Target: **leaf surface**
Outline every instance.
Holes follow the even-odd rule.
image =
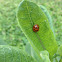
[[[26,52],[27,53],[36,59],[37,62],[41,62],[41,61],[37,54],[30,44],[30,43],[27,42],[25,50]]]
[[[35,59],[28,55],[23,51],[22,51],[19,49],[15,47],[4,45],[0,45],[0,61],[3,62],[37,62]]]
[[[53,25],[51,16],[50,15],[46,8],[42,5],[40,5],[40,7],[45,14],[48,19],[50,26],[51,29],[54,34],[55,37],[55,35]]]
[[[61,57],[62,55],[62,45],[60,45],[60,47],[58,48],[57,55],[58,53]]]
[[[50,27],[49,22],[46,16],[43,11],[42,11],[40,7],[38,7],[35,3],[27,1],[22,1],[24,2],[21,2],[18,8],[17,15],[18,21],[22,30],[29,41],[32,46],[35,50],[36,51],[40,53],[40,51],[45,50],[47,50],[49,53],[51,57],[55,54],[53,53],[56,53],[57,48],[57,44],[52,31]],[[33,25],[34,25],[37,24],[39,25],[39,31],[37,32],[33,32]],[[40,54],[39,53],[39,55],[40,55]]]

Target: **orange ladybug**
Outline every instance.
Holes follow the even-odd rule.
[[[33,26],[33,31],[35,32],[39,31],[39,25],[37,24]]]

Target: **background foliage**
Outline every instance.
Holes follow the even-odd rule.
[[[25,36],[21,30],[19,26],[16,18],[16,14],[17,8],[19,4],[21,1],[22,0],[0,0],[0,45],[7,45],[8,44],[12,46],[15,46],[21,49],[26,50],[27,53],[31,55],[31,56],[36,58],[38,60],[37,56],[35,52],[34,50],[33,52],[33,49],[27,40]],[[54,28],[57,42],[58,42],[58,45],[62,44],[62,17],[61,19],[62,15],[62,10],[61,12],[62,6],[62,1],[60,0],[30,0],[28,1],[32,1],[36,3],[36,4],[43,5],[46,7],[52,18]],[[61,54],[60,49],[61,51],[61,47],[58,49],[59,53],[60,54]],[[48,59],[47,59],[46,55],[44,55],[45,57],[48,61],[47,62],[50,60]],[[25,47],[26,45],[26,49]],[[62,60],[60,61],[62,62]]]
[[[26,38],[20,28],[17,22],[16,15],[17,8],[19,3],[22,1],[20,0],[0,0],[0,37],[3,43],[4,41],[7,42],[3,44],[8,44],[14,46],[16,46],[20,48],[24,49],[24,47],[27,43],[28,42]],[[62,14],[61,11],[62,13],[61,9],[62,9],[61,3],[62,5],[61,0],[45,0],[47,1],[43,0],[30,0],[36,3],[37,4],[41,4],[45,6],[49,12],[52,17],[53,21],[54,29],[55,29],[56,39],[59,45],[62,44],[62,17],[61,19]]]

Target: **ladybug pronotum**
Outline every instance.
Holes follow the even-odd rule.
[[[37,24],[33,26],[33,31],[35,32],[39,31],[39,25]]]

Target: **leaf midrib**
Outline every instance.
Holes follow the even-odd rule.
[[[32,26],[34,25],[34,22],[32,21],[32,18],[28,8],[28,3],[26,2],[26,7],[27,7],[28,15],[29,15],[30,21]],[[43,49],[46,50],[45,46],[43,45],[43,42],[39,40]],[[39,35],[38,35],[37,31],[35,34],[38,36],[37,38],[40,39]],[[39,38],[38,37],[39,37]]]

